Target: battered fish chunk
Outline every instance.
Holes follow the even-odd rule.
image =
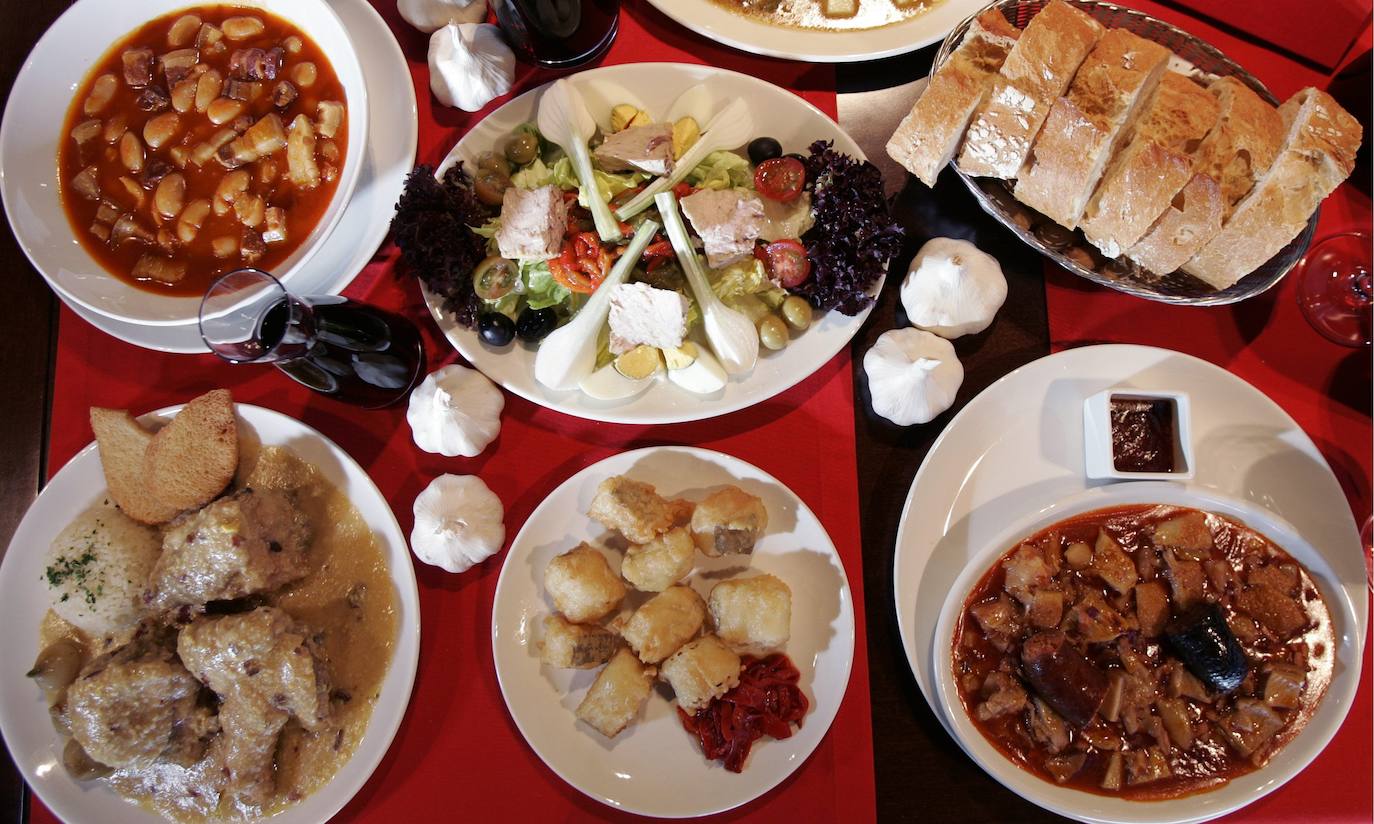
[[[627,622],[622,635],[643,662],[655,665],[672,654],[697,635],[706,620],[706,605],[692,587],[679,585],[668,588],[641,605]]]
[[[750,553],[759,537],[767,527],[768,519],[767,512],[761,499],[733,486],[729,486],[714,493],[697,505],[690,522],[693,537],[699,549],[708,556],[716,557],[723,554]]]
[[[630,652],[622,647],[600,673],[576,710],[576,716],[608,738],[614,738],[632,722],[650,693],[656,673],[654,668],[645,666]]]
[[[762,653],[783,646],[790,638],[791,592],[787,584],[773,575],[763,574],[754,577],[721,581],[711,590],[708,601],[710,613],[718,635],[727,645],[740,652]]]
[[[672,526],[676,517],[681,517],[681,506],[671,504],[657,493],[653,486],[621,476],[613,476],[600,483],[587,515],[609,529],[618,531],[633,544],[645,544]]]
[[[621,566],[621,574],[637,590],[649,592],[660,592],[677,583],[690,574],[694,566],[696,548],[688,530],[682,527],[676,527],[644,545],[631,545],[627,550]]]
[[[616,609],[627,592],[625,585],[611,569],[604,556],[592,546],[583,543],[572,550],[556,557],[547,565],[545,572],[545,586],[557,609],[572,623],[586,623],[598,621]]]
[[[667,659],[661,666],[661,673],[672,687],[679,704],[689,714],[696,712],[737,685],[740,681],[741,659],[716,636],[708,635],[688,643]]]
[[[544,636],[540,659],[551,667],[589,669],[607,662],[622,645],[621,639],[613,632],[600,626],[574,624],[567,621],[563,616],[554,614],[544,620]]]

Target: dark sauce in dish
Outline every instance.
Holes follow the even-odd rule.
[[[1175,460],[1176,444],[1175,405],[1172,400],[1161,398],[1149,399],[1113,395],[1110,401],[1113,461],[1115,469],[1120,472],[1170,473],[1176,471]]]

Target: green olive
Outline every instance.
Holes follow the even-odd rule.
[[[767,348],[773,350],[781,350],[787,345],[789,337],[786,325],[775,315],[769,314],[758,322],[758,330],[760,341]]]
[[[509,175],[491,170],[484,170],[479,173],[474,182],[473,189],[478,200],[488,205],[497,206],[502,204],[505,191],[511,186]]]
[[[473,288],[478,297],[484,300],[493,301],[503,298],[513,290],[519,279],[517,266],[513,261],[497,256],[490,256],[479,263],[473,273]]]
[[[509,177],[511,170],[510,164],[505,157],[494,152],[487,152],[480,156],[477,165],[479,172],[487,171],[496,172]]]
[[[522,166],[532,162],[539,155],[539,140],[535,135],[529,132],[521,132],[512,137],[505,146],[505,155],[512,162]]]
[[[812,322],[812,308],[806,299],[796,296],[789,296],[781,303],[781,313],[789,325],[798,330],[806,330]]]

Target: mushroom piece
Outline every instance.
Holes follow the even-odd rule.
[[[988,327],[1007,296],[1007,284],[998,261],[967,241],[948,238],[934,238],[923,245],[911,264],[908,274],[901,287],[901,301],[911,324],[949,339],[980,332]]]
[[[478,111],[493,99],[510,91],[513,83],[515,60],[513,52],[503,39],[497,26],[484,23],[448,24],[434,32],[430,39],[428,59],[431,75],[431,89],[439,102],[468,111]]]
[[[119,217],[112,226],[110,241],[117,245],[127,241],[134,241],[142,243],[152,243],[155,239],[153,233],[139,224],[135,218],[125,213]]]
[[[95,166],[87,166],[72,178],[70,183],[72,190],[85,199],[96,201],[100,199],[101,193],[98,177],[98,172]]]
[[[97,138],[103,132],[103,125],[101,121],[97,119],[91,119],[83,121],[75,126],[70,133],[71,138],[78,144],[84,144]]]
[[[477,476],[445,474],[434,479],[414,501],[414,526],[410,538],[412,550],[418,559],[451,572],[463,572],[494,554],[501,548],[505,537],[503,505],[498,497]]]
[[[133,87],[143,87],[151,83],[152,79],[155,56],[151,48],[127,49],[122,55],[123,73],[126,84]]]
[[[170,98],[160,87],[150,85],[144,88],[135,99],[136,106],[141,110],[147,112],[161,111],[170,105]]]
[[[199,61],[199,53],[197,48],[182,48],[166,53],[159,58],[159,62],[162,68],[165,80],[169,86],[173,86],[190,76],[194,67]]]
[[[873,412],[901,426],[928,422],[951,406],[963,378],[963,369],[952,346],[948,341],[929,332],[911,328],[900,328],[883,333],[864,357],[863,364],[867,375]]]
[[[275,85],[272,92],[272,101],[274,106],[280,109],[284,109],[291,105],[298,97],[298,93],[296,87],[288,81],[282,80]]]
[[[138,259],[130,273],[135,279],[152,280],[174,285],[184,279],[186,272],[186,265],[184,261],[177,260],[151,253],[146,253]]]
[[[282,47],[267,49],[254,47],[236,50],[231,56],[229,64],[230,75],[236,79],[248,81],[271,80],[275,79],[280,68],[284,54]]]
[[[427,452],[453,457],[476,457],[500,434],[504,395],[480,372],[454,363],[439,369],[427,376],[411,394],[406,416],[416,445]]]

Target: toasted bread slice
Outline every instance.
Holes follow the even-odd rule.
[[[229,390],[214,390],[192,400],[162,429],[153,437],[145,455],[143,473],[148,487],[157,499],[180,510],[198,509],[216,498],[233,479],[239,460],[237,426],[232,399]]]
[[[1207,175],[1195,174],[1171,202],[1169,206],[1140,241],[1127,250],[1126,257],[1156,274],[1167,274],[1178,269],[1220,231],[1222,223],[1222,196],[1218,183]]]
[[[1212,82],[1208,89],[1217,99],[1220,106],[1219,122],[1198,147],[1194,160],[1194,171],[1208,175],[1219,183],[1224,201],[1224,219],[1228,219],[1237,204],[1268,171],[1281,149],[1284,137],[1284,124],[1277,110],[1236,77],[1223,77]]]
[[[1020,34],[999,9],[989,9],[976,18],[958,47],[932,77],[924,91],[887,143],[886,150],[890,156],[927,185],[933,187],[940,171],[952,158],[960,143],[973,113],[982,102],[990,85]]]
[[[145,482],[143,470],[146,451],[154,436],[137,422],[128,411],[93,407],[90,411],[90,420],[96,439],[109,494],[119,508],[132,519],[145,524],[160,524],[170,520],[180,512],[179,508],[167,504],[155,496]]]

